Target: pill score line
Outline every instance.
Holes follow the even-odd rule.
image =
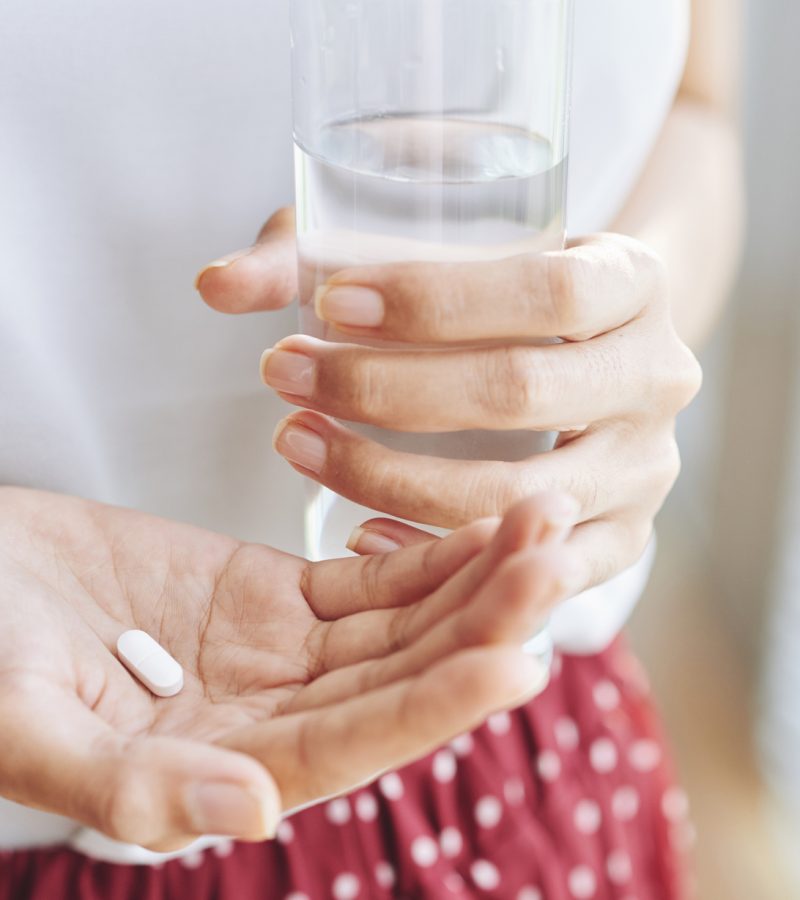
[[[119,659],[136,678],[156,696],[166,698],[175,696],[182,690],[184,683],[183,671],[180,665],[161,645],[145,632],[140,630],[128,630],[119,637],[116,647]]]

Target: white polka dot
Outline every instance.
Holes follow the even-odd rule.
[[[579,832],[586,835],[596,834],[600,828],[602,820],[602,813],[599,805],[593,800],[585,799],[576,804],[573,816],[574,825]]]
[[[188,869],[197,869],[202,865],[204,858],[202,851],[193,851],[179,858],[182,866]]]
[[[347,823],[351,820],[351,808],[347,799],[343,798],[338,798],[328,803],[325,808],[325,814],[328,821],[332,824],[339,825],[343,825]]]
[[[516,900],[543,900],[542,893],[538,888],[530,886],[526,886],[521,889],[517,895]]]
[[[470,866],[470,873],[474,883],[478,888],[488,891],[497,888],[501,881],[500,873],[496,866],[487,860],[478,859]]]
[[[337,876],[333,883],[332,889],[333,897],[337,900],[355,900],[359,895],[361,891],[361,886],[359,878],[355,874],[346,872]]]
[[[551,679],[557,679],[561,675],[563,668],[563,657],[560,653],[556,652],[553,657],[551,668]]]
[[[625,822],[632,820],[638,813],[640,805],[639,795],[636,789],[630,786],[626,786],[620,788],[615,791],[612,797],[612,812],[616,819]]]
[[[597,879],[592,869],[587,866],[582,865],[576,867],[570,872],[568,880],[569,890],[572,896],[577,900],[588,900],[596,895],[597,883]]]
[[[399,800],[404,795],[404,788],[403,783],[400,777],[397,773],[388,773],[380,778],[379,783],[379,788],[382,794],[389,800]]]
[[[279,843],[285,845],[291,842],[295,836],[295,832],[292,825],[289,821],[283,820],[278,826],[276,834],[276,838]]]
[[[231,855],[234,850],[234,842],[229,839],[225,839],[213,846],[212,851],[217,858],[225,858]]]
[[[449,783],[454,779],[457,771],[457,761],[453,752],[447,748],[438,752],[433,759],[433,774],[435,779],[441,783]]]
[[[445,858],[452,859],[460,855],[463,847],[463,839],[460,831],[454,827],[447,827],[441,832],[439,840],[442,853]]]
[[[392,865],[385,861],[379,861],[375,867],[375,877],[377,884],[382,888],[389,890],[395,885],[396,879],[395,871]]]
[[[601,680],[593,687],[593,696],[596,706],[601,710],[605,712],[609,712],[615,709],[620,705],[621,699],[620,691],[614,683],[608,680]]]
[[[372,822],[377,818],[379,810],[377,801],[373,795],[368,793],[363,793],[358,795],[355,801],[355,809],[357,817],[364,822]]]
[[[474,747],[474,741],[471,734],[464,734],[455,738],[451,743],[452,748],[458,757],[464,757],[470,754]]]
[[[464,892],[466,885],[463,878],[456,872],[449,872],[444,879],[444,885],[450,892],[459,894]]]
[[[475,818],[477,823],[482,827],[487,829],[496,827],[502,818],[502,805],[496,797],[491,796],[487,796],[480,799],[475,807]]]
[[[565,751],[572,751],[578,748],[580,737],[579,729],[575,721],[568,717],[561,717],[554,724],[554,730],[556,742],[561,749]]]
[[[490,731],[494,734],[500,736],[506,735],[510,732],[512,725],[512,720],[509,712],[500,712],[489,717],[487,721],[487,725]]]
[[[638,771],[643,772],[651,772],[655,770],[661,762],[662,756],[662,752],[660,746],[655,741],[649,740],[641,740],[634,743],[631,747],[628,754],[629,761],[632,767]]]
[[[525,801],[526,792],[524,783],[522,779],[517,777],[507,779],[504,785],[504,796],[507,803],[512,806],[521,806]]]
[[[676,787],[672,787],[665,792],[663,796],[661,806],[664,816],[671,822],[678,823],[685,821],[688,817],[690,809],[689,799],[686,793],[680,788]]]
[[[310,900],[309,896],[302,892],[293,892],[285,896],[285,900]]]
[[[427,868],[435,864],[439,856],[439,849],[436,841],[432,837],[425,835],[415,838],[411,845],[411,855],[414,862],[419,866],[423,868]]]
[[[629,882],[632,877],[632,864],[629,855],[623,850],[612,851],[607,860],[607,871],[610,881],[616,885],[621,886]]]
[[[539,775],[541,779],[547,782],[553,782],[558,778],[561,772],[561,763],[559,757],[554,751],[548,750],[544,750],[538,756],[536,766]]]
[[[608,738],[599,738],[593,742],[590,748],[590,764],[595,771],[601,774],[605,774],[612,771],[616,768],[618,761],[618,752],[614,743]]]

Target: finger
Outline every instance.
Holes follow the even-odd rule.
[[[438,536],[427,531],[393,519],[377,518],[368,521],[354,529],[347,543],[348,549],[359,555],[369,555],[387,553],[404,547],[408,547],[439,540]],[[500,519],[493,519],[494,523],[499,524]]]
[[[289,709],[293,711],[326,705],[419,674],[439,660],[468,647],[502,643],[521,646],[539,631],[549,612],[569,594],[576,567],[571,552],[563,548],[533,547],[505,559],[472,597],[464,598],[442,618],[432,619],[423,629],[415,626],[420,623],[409,622],[407,631],[415,636],[410,642],[402,632],[396,635],[402,650],[356,665],[338,669],[312,682],[293,698]],[[372,636],[377,644],[382,644],[383,636],[375,636],[364,622],[363,637]]]
[[[380,512],[425,525],[455,529],[472,520],[502,515],[518,500],[551,489],[570,495],[579,502],[579,521],[599,517],[620,504],[619,490],[626,487],[626,479],[609,478],[609,464],[617,466],[612,451],[626,459],[612,429],[591,431],[556,450],[521,462],[478,461],[443,459],[393,451],[322,415],[304,411],[291,416],[279,424],[274,447],[295,469],[350,500]],[[648,472],[643,462],[636,472]]]
[[[307,602],[318,618],[334,621],[353,614],[369,610],[389,610],[415,602],[433,591],[476,556],[490,543],[497,529],[496,522],[477,521],[440,541],[421,544],[387,555],[329,560],[308,564],[303,575],[302,589]]]
[[[207,265],[197,276],[196,287],[205,302],[218,311],[233,314],[279,309],[292,302],[297,293],[297,269],[294,209],[285,208],[276,213],[264,226],[253,246],[221,258]]]
[[[446,582],[441,584],[419,603],[388,610],[372,611],[344,617],[320,627],[308,644],[312,657],[316,662],[312,677],[365,660],[379,658],[410,645],[456,610],[466,607],[485,582],[489,582],[507,559],[552,539],[554,533],[567,534],[575,522],[577,507],[572,498],[550,493],[528,499],[514,507],[505,517],[488,546],[470,562],[466,561]],[[356,597],[364,591],[364,586],[387,582],[380,574],[388,571],[389,562],[399,566],[403,558],[411,558],[411,552],[367,558],[361,583],[352,585],[351,592]],[[549,559],[542,563],[542,574],[530,580],[531,603],[539,603],[536,591],[542,591],[541,580],[556,580],[553,570],[560,562],[556,559]],[[323,583],[337,581],[343,586],[345,579],[332,577],[333,565],[329,563]],[[401,568],[396,568],[396,590],[403,591]],[[444,541],[438,544],[419,545],[432,554],[443,545]],[[511,628],[525,631],[518,623]],[[497,588],[494,593],[501,597],[503,591]],[[485,634],[493,633],[488,627]]]
[[[284,339],[262,357],[262,379],[290,403],[353,422],[360,422],[404,432],[435,433],[475,429],[560,431],[626,414],[652,395],[652,378],[659,374],[650,363],[635,380],[630,377],[628,339],[633,339],[634,325],[612,335],[589,342],[536,347],[527,345],[476,347],[433,351],[391,350],[347,344],[330,343],[299,335]]]
[[[392,552],[398,549],[441,540],[437,535],[404,522],[386,518],[374,518],[355,528],[348,542],[348,549],[359,555],[374,555]],[[554,521],[547,516],[538,542],[542,544],[564,540],[567,524],[563,521]],[[482,520],[499,525],[501,520],[497,518]],[[541,494],[536,496],[540,499],[546,494]]]
[[[442,661],[420,675],[346,701],[312,711],[278,717],[269,722],[245,728],[225,740],[226,745],[255,757],[275,775],[287,810],[351,790],[370,781],[388,769],[402,766],[428,753],[459,734],[475,728],[493,712],[518,705],[537,693],[547,676],[540,662],[516,649],[493,647],[466,651]]]
[[[576,562],[575,578],[581,592],[605,583],[634,565],[644,554],[653,535],[652,518],[633,513],[584,523],[574,530],[568,543]]]
[[[316,295],[317,316],[347,333],[420,343],[436,343],[520,337],[586,339],[613,329],[635,318],[663,282],[663,266],[641,243],[620,235],[600,234],[574,242],[565,252],[527,253],[502,260],[450,263],[405,263],[347,269],[336,273]]]
[[[577,520],[578,508],[573,498],[553,492],[543,492],[520,503],[502,521],[498,518],[474,521],[441,540],[419,542],[400,552],[395,553],[309,563],[303,576],[303,592],[314,613],[323,620],[337,620],[360,612],[404,607],[425,597],[466,568],[468,563],[488,549],[485,562],[481,563],[481,579],[502,558],[528,546],[547,541],[571,528]]]
[[[118,733],[93,713],[76,696],[34,676],[20,677],[13,684],[6,678],[0,686],[0,724],[4,738],[0,750],[0,794],[19,802],[75,819],[118,840],[160,850],[192,837],[207,834],[225,834],[249,840],[261,840],[275,833],[281,800],[270,774],[252,759],[220,748],[172,738],[129,737]]]

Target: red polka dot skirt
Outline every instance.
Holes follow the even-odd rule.
[[[460,737],[433,755],[399,772],[384,775],[375,785],[297,815],[281,824],[277,840],[265,845],[224,845],[155,868],[110,865],[94,862],[65,849],[0,854],[0,900],[327,900],[500,898],[504,900],[685,900],[682,858],[692,837],[685,794],[675,786],[641,669],[621,641],[597,657],[557,657],[553,680],[546,693],[518,712],[494,715],[478,732]]]

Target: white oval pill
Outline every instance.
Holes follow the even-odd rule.
[[[183,672],[181,667],[173,657],[157,642],[148,634],[139,630],[131,630],[122,634],[117,641],[117,652],[121,661],[131,673],[147,687],[156,696],[168,698],[177,695],[183,687]]]

